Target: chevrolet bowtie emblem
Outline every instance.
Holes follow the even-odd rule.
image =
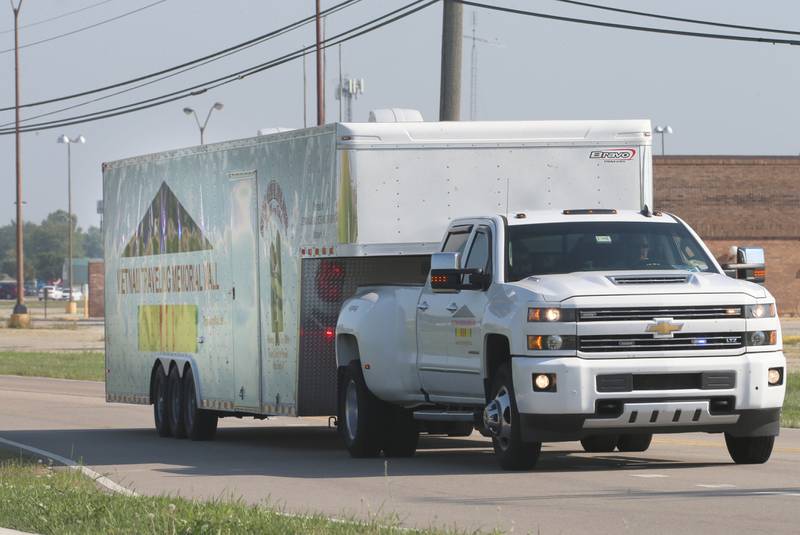
[[[654,323],[647,326],[646,332],[653,333],[655,338],[670,338],[675,337],[673,333],[682,329],[684,323],[674,323],[672,318],[654,318]]]

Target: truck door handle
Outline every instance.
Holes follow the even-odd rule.
[[[428,310],[429,306],[428,304],[425,300],[417,305],[417,308],[422,311]]]
[[[451,312],[455,312],[458,308],[457,304],[454,302],[447,307],[445,309]]]

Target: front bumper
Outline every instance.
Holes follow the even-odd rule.
[[[761,436],[778,434],[780,413],[785,393],[786,363],[783,352],[748,353],[738,356],[602,359],[584,359],[576,357],[534,358],[525,356],[512,358],[512,369],[516,400],[525,439],[535,441],[575,440],[590,435],[607,433],[636,432],[660,433],[697,431],[728,432],[737,436]],[[623,392],[598,392],[597,375],[632,374],[652,375],[675,374],[733,373],[735,383],[727,388],[694,388],[631,390]],[[534,392],[532,378],[537,373],[556,374],[556,392]],[[770,387],[767,378],[769,368],[783,368],[783,384]]]

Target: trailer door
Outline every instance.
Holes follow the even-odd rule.
[[[258,273],[259,265],[257,243],[257,196],[255,172],[230,174],[231,197],[230,202],[230,214],[231,226],[230,239],[232,286],[231,292],[232,302],[232,335],[235,407],[256,411],[260,410],[261,392],[260,325]]]

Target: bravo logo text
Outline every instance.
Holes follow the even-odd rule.
[[[589,159],[601,159],[608,162],[628,161],[633,159],[636,154],[636,150],[632,148],[622,148],[618,149],[595,150],[590,152]]]

